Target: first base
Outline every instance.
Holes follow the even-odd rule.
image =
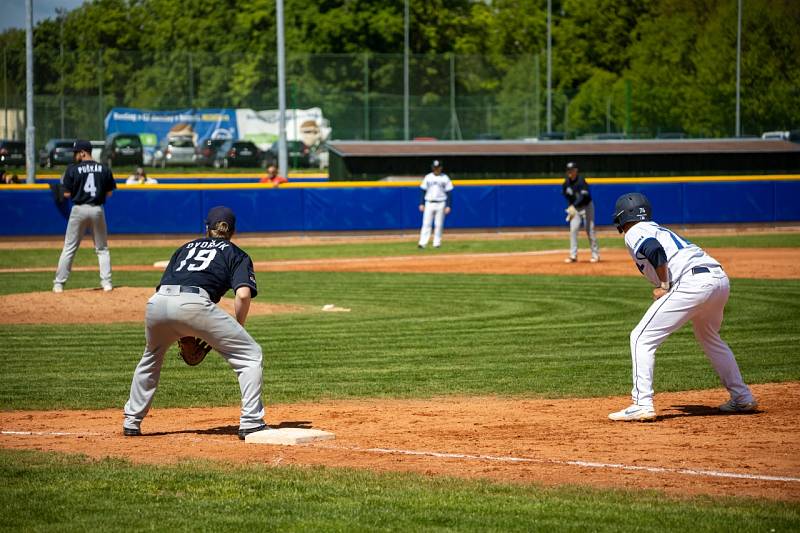
[[[323,440],[331,440],[336,438],[334,433],[314,429],[294,428],[280,428],[276,429],[269,429],[249,434],[245,438],[245,443],[284,445],[294,445],[308,443]]]

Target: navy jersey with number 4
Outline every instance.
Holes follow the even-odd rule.
[[[73,203],[77,205],[104,205],[107,193],[117,188],[112,173],[106,166],[94,161],[85,161],[68,166],[63,177],[63,185],[66,191],[70,193]]]
[[[200,287],[207,291],[212,301],[217,303],[229,289],[237,290],[241,286],[250,286],[252,298],[257,295],[257,288],[252,261],[248,254],[228,240],[206,237],[189,242],[178,248],[172,257],[163,275],[159,285],[182,285]]]

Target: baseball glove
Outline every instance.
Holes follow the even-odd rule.
[[[193,366],[197,365],[202,361],[212,348],[209,344],[199,338],[188,336],[182,337],[177,341],[180,356],[188,365]]]
[[[577,215],[577,210],[573,205],[569,205],[567,209],[564,210],[567,214],[565,221],[569,221]]]

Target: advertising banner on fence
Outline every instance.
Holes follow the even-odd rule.
[[[129,108],[112,108],[105,120],[106,135],[117,132],[138,134],[145,146],[155,146],[165,138],[191,136],[196,146],[207,139],[244,139],[253,141],[259,148],[266,150],[278,139],[279,129],[279,110],[256,111],[251,109],[192,109],[157,111]],[[287,140],[302,140],[306,146],[313,147],[328,139],[331,129],[320,108],[286,110],[286,130]]]

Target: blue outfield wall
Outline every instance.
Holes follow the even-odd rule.
[[[200,186],[129,188],[118,189],[106,205],[107,222],[111,234],[148,233],[202,233],[204,216],[210,207],[222,204],[230,206],[238,215],[238,232],[305,232],[380,230],[409,230],[418,228],[421,218],[418,208],[420,193],[415,185],[336,186],[271,188],[230,184],[209,189]],[[800,221],[800,182],[799,178],[782,180],[657,182],[642,180],[612,180],[608,183],[592,183],[591,190],[594,198],[597,225],[610,225],[614,202],[619,195],[632,191],[642,192],[652,201],[655,219],[665,224],[734,223],[771,223]],[[449,228],[490,228],[564,226],[564,203],[560,185],[552,182],[537,184],[503,185],[457,184],[453,198],[453,210],[446,223]],[[0,191],[0,212],[5,223],[0,234],[6,236],[63,235],[69,207],[58,208],[49,189],[43,186],[8,186]]]

